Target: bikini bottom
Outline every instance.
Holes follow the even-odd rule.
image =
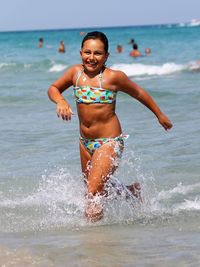
[[[122,154],[123,149],[122,149],[124,144],[124,140],[128,138],[128,135],[125,135],[121,134],[120,136],[112,138],[103,138],[91,139],[85,138],[80,136],[80,140],[83,144],[90,154],[92,156],[97,149],[101,147],[101,146],[110,142],[115,142],[115,146],[114,149],[116,153],[119,158],[123,155]]]

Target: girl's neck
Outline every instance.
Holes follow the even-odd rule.
[[[104,65],[100,71],[92,72],[87,71],[87,70],[83,65],[83,71],[86,76],[87,76],[91,79],[92,79],[101,74],[101,72],[102,74],[105,69]]]

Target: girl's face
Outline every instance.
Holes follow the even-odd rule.
[[[89,72],[96,74],[100,72],[102,70],[103,66],[107,59],[109,55],[110,54],[105,52],[104,44],[101,40],[97,39],[90,39],[85,41],[83,46],[80,52],[80,54],[82,58],[82,62],[84,66],[85,69]]]

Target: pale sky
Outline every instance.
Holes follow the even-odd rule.
[[[200,19],[200,0],[117,0],[37,0],[0,0],[0,31],[30,30],[41,29],[60,29],[77,28],[98,27],[121,26],[147,25],[152,24],[159,24],[172,23],[187,22],[193,19]]]

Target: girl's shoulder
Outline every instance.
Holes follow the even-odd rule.
[[[74,74],[76,74],[78,72],[82,71],[83,67],[81,64],[74,64],[76,65],[71,65],[73,66],[69,67],[67,71],[69,71]]]
[[[78,64],[70,66],[65,72],[64,75],[66,77],[70,77],[70,78],[73,82],[73,84],[76,79],[79,72],[80,74],[80,70],[81,72],[83,68],[81,64]]]
[[[116,81],[120,79],[124,79],[126,76],[126,74],[122,71],[109,68],[106,68],[105,71],[105,76],[111,80],[114,81]]]
[[[119,70],[116,70],[109,68],[106,67],[106,68],[103,73],[103,83],[104,83],[106,87],[116,91],[121,87],[121,85],[124,81],[126,76],[125,73]]]

